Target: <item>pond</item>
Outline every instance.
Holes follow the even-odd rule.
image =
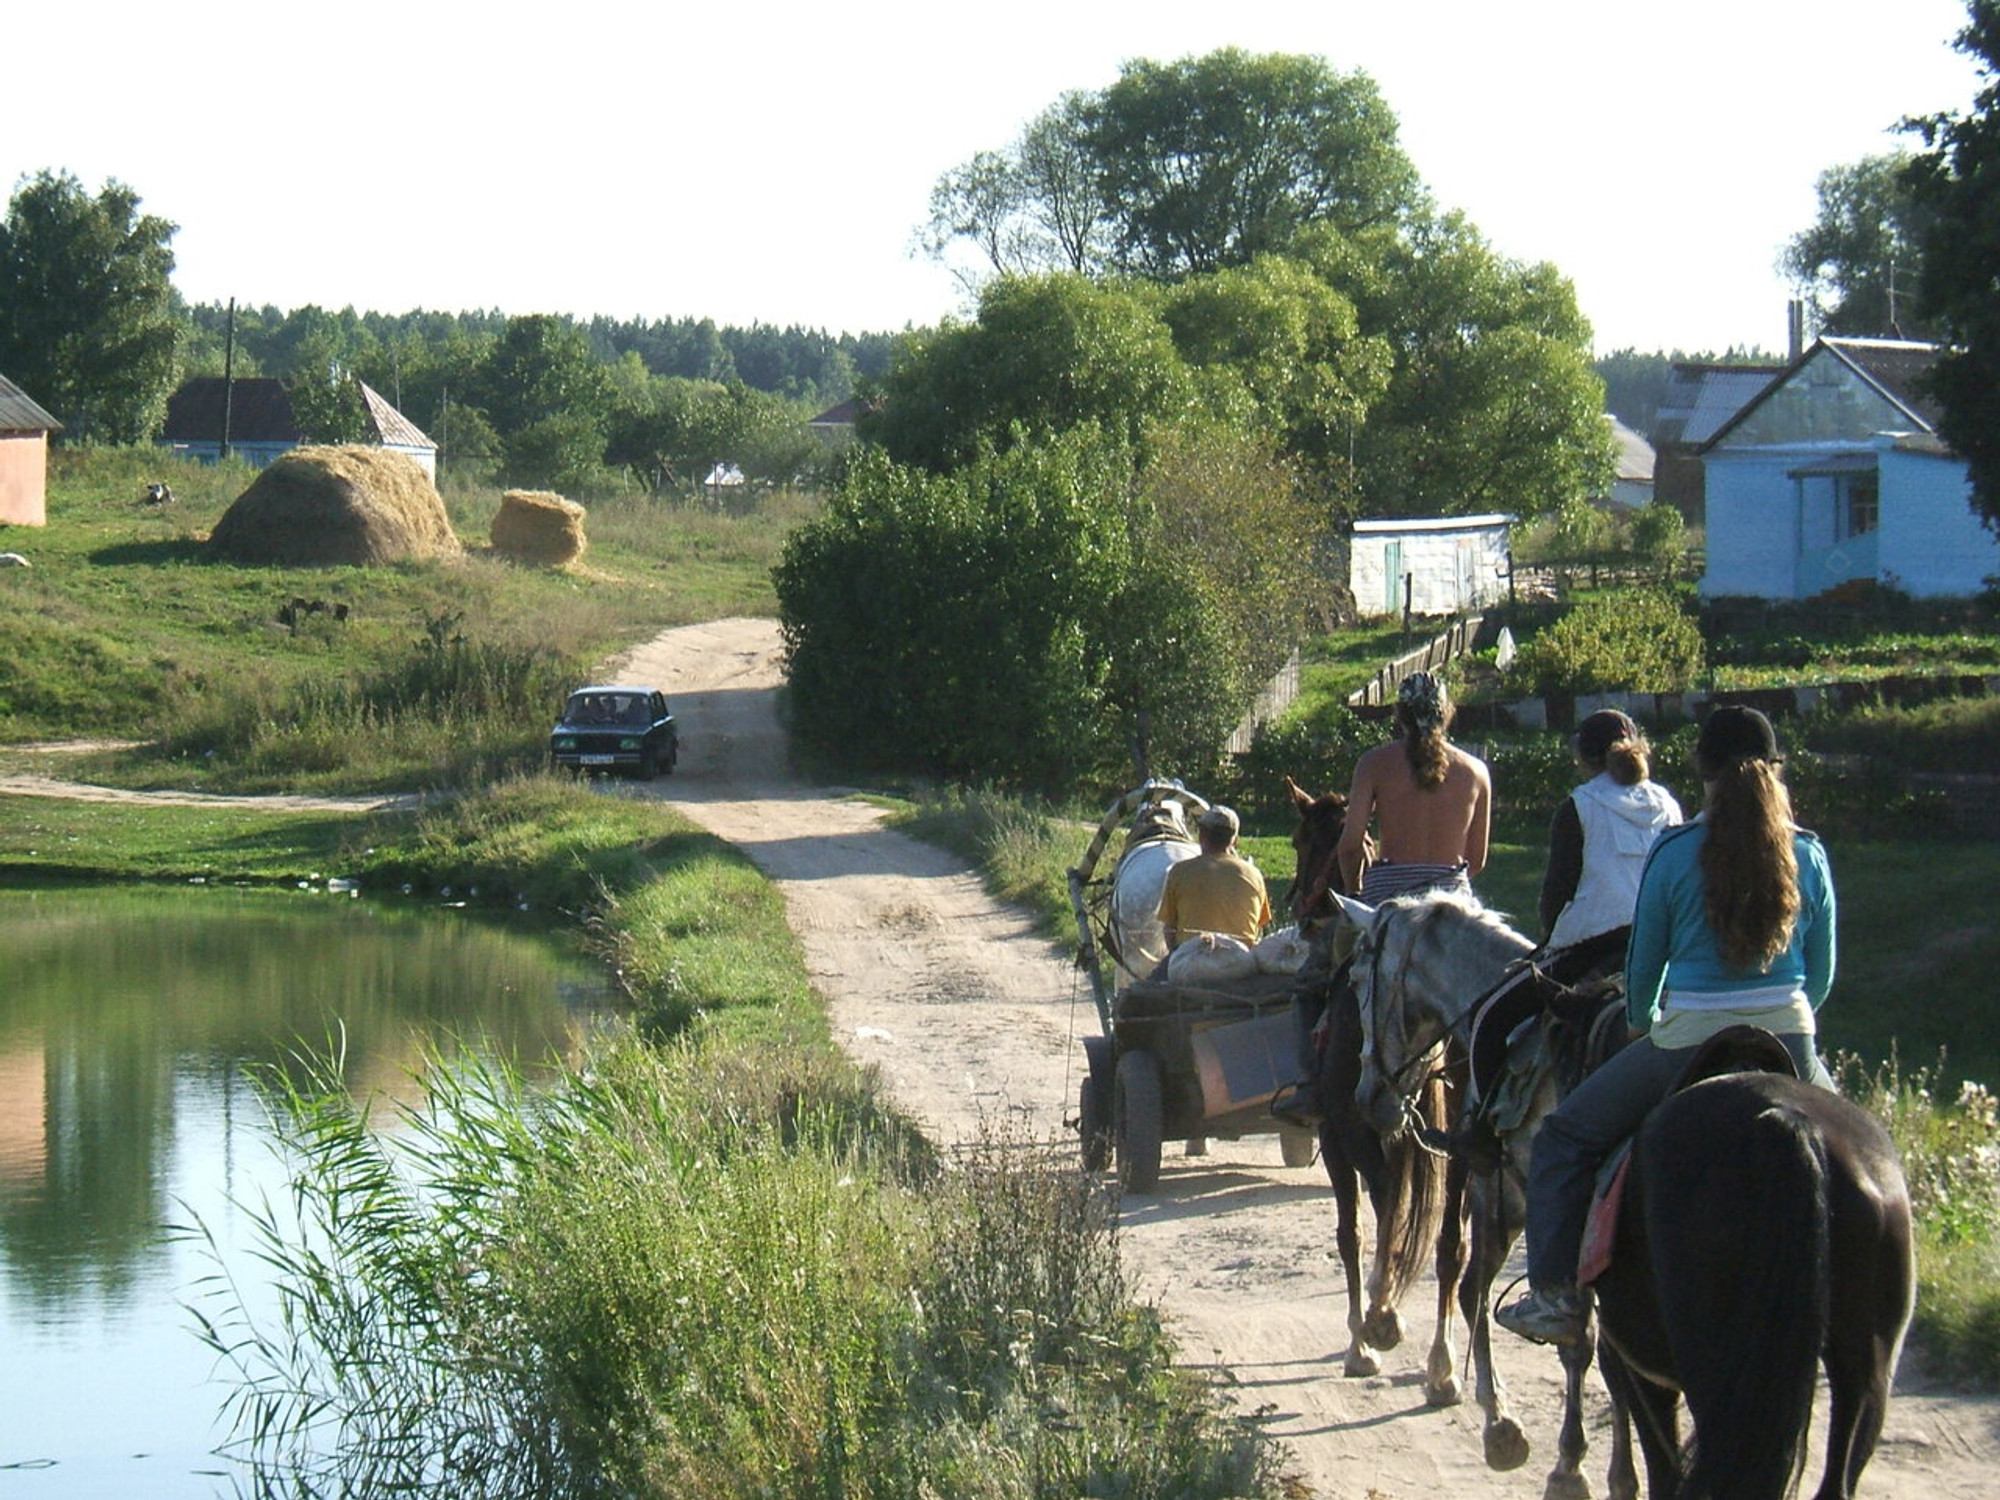
[[[249,1228],[233,1206],[285,1186],[246,1067],[344,1048],[344,1079],[357,1094],[412,1101],[427,1053],[479,1046],[533,1071],[575,1053],[607,997],[600,973],[549,937],[514,932],[461,912],[382,904],[321,892],[98,888],[0,892],[0,1320],[8,1354],[0,1363],[0,1496],[207,1498],[235,1493],[233,1467],[213,1455],[224,1388],[213,1382],[213,1358],[192,1332],[194,1284],[216,1268],[206,1252],[165,1232],[197,1215],[228,1257]]]

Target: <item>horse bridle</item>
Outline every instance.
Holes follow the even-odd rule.
[[[1377,1065],[1377,1072],[1397,1096],[1403,1112],[1420,1142],[1424,1138],[1423,1122],[1415,1097],[1429,1077],[1441,1075],[1442,1066],[1418,1079],[1414,1086],[1405,1086],[1411,1070],[1440,1052],[1485,996],[1476,996],[1459,1012],[1442,1025],[1437,1041],[1403,1060],[1400,1066],[1388,1071]],[[1380,1015],[1373,998],[1382,991],[1384,945],[1370,931],[1369,994],[1370,1004],[1364,1007],[1363,1063],[1378,1052],[1377,1033],[1388,1029],[1374,1024]],[[1405,1021],[1407,985],[1399,978],[1392,990],[1395,1028],[1399,1036],[1407,1035]],[[1406,948],[1402,970],[1407,971],[1409,954]]]
[[[1301,924],[1305,923],[1314,909],[1325,899],[1332,888],[1339,855],[1339,845],[1337,839],[1320,863],[1314,876],[1304,887],[1302,894],[1295,895],[1292,903],[1294,919]]]

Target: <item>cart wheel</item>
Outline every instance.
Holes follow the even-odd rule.
[[[1287,1128],[1280,1131],[1279,1135],[1283,1165],[1289,1168],[1307,1167],[1313,1164],[1318,1146],[1318,1139],[1316,1133],[1304,1130]]]
[[[1084,1172],[1093,1174],[1102,1173],[1110,1165],[1113,1143],[1112,1121],[1104,1083],[1092,1073],[1082,1079],[1079,1101],[1079,1124]]]
[[[1114,1120],[1118,1165],[1123,1184],[1130,1192],[1149,1193],[1157,1186],[1161,1163],[1162,1139],[1162,1090],[1158,1063],[1150,1052],[1140,1049],[1125,1052],[1118,1060],[1115,1079]]]

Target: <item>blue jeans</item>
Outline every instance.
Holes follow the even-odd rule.
[[[1574,1285],[1595,1176],[1600,1166],[1672,1087],[1698,1048],[1662,1049],[1643,1036],[1624,1048],[1587,1077],[1544,1120],[1534,1142],[1528,1175],[1527,1266],[1531,1286],[1542,1288]],[[1802,1078],[1821,1087],[1834,1088],[1833,1080],[1818,1057],[1812,1036],[1795,1034],[1780,1037]]]

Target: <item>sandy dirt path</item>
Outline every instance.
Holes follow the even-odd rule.
[[[788,772],[775,699],[782,675],[776,629],[770,621],[727,620],[668,632],[620,662],[623,674],[661,686],[673,701],[684,739],[679,772],[645,788],[744,850],[780,885],[838,1037],[854,1058],[879,1066],[894,1097],[945,1142],[967,1139],[983,1119],[1005,1118],[1037,1135],[1070,1138],[1084,1037],[1098,1028],[1089,992],[1078,973],[953,857],[883,827],[876,812],[836,788],[809,786]],[[1300,1495],[1387,1500],[1531,1500],[1542,1493],[1560,1413],[1559,1368],[1553,1354],[1497,1333],[1501,1374],[1535,1450],[1524,1468],[1498,1475],[1483,1465],[1477,1408],[1427,1409],[1419,1368],[1433,1328],[1434,1284],[1421,1285],[1404,1308],[1409,1337],[1376,1378],[1342,1378],[1346,1306],[1332,1249],[1333,1205],[1321,1168],[1284,1169],[1275,1136],[1213,1144],[1206,1159],[1186,1160],[1170,1148],[1157,1194],[1126,1199],[1121,1216],[1121,1247],[1139,1288],[1171,1316],[1188,1361],[1215,1368],[1288,1447]],[[1883,1441],[1861,1491],[1884,1500],[1986,1500],[2000,1490],[2000,1399],[1964,1397],[1927,1385],[1907,1359]],[[1601,1387],[1593,1374],[1592,1487],[1602,1495],[1608,1427]]]

